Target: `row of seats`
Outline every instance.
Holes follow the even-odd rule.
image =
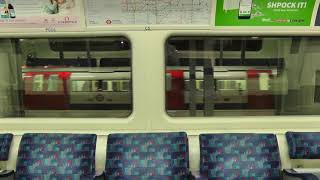
[[[99,178],[132,180],[137,179],[155,179],[159,180],[172,179],[194,179],[189,169],[189,151],[187,134],[183,132],[171,132],[169,133],[144,133],[122,134],[112,134],[108,135],[107,149],[107,157],[104,175]],[[281,166],[280,155],[276,135],[272,134],[202,134],[199,136],[200,144],[200,176],[196,178],[207,179],[281,179]],[[34,134],[23,134],[19,148],[15,176],[19,180],[54,179],[93,179],[98,177],[95,174],[95,157],[97,136],[94,134],[44,134],[32,133]],[[320,133],[309,133],[287,132],[286,135],[291,159],[318,159],[320,156]],[[2,134],[0,137],[0,161],[7,161],[13,134]]]

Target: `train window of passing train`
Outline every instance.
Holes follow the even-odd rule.
[[[42,75],[35,75],[32,81],[32,91],[41,91],[39,92],[43,91],[44,81],[44,76]]]
[[[320,115],[320,96],[319,85],[320,53],[318,49],[320,48],[320,38],[316,37],[170,37],[166,43],[166,109],[168,114],[175,117],[192,116],[196,117],[211,116],[253,116],[260,115],[264,116],[271,115]]]
[[[0,117],[126,117],[130,115],[132,111],[131,45],[128,39],[121,37],[102,37],[104,38],[40,39],[0,39]]]
[[[59,86],[60,88],[63,82],[59,77],[58,75],[52,75],[50,76],[49,76],[47,81],[48,83],[47,91],[52,91],[50,92],[59,91]]]

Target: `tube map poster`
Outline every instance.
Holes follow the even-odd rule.
[[[315,5],[315,0],[217,0],[216,9],[216,14],[215,25],[218,26],[310,26],[311,21],[313,12]]]

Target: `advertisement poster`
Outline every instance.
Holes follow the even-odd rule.
[[[215,25],[218,26],[310,26],[311,21],[313,12],[315,5],[315,0],[217,0],[216,9],[216,14]]]
[[[44,28],[49,26],[52,27],[75,27],[80,26],[80,16],[81,12],[80,5],[78,0],[0,0],[0,27],[7,28]]]

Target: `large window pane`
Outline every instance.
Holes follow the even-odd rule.
[[[166,108],[169,115],[174,116],[193,116],[197,117],[206,116],[231,116],[272,115],[320,115],[320,85],[320,50],[320,38],[314,37],[172,37],[167,40],[166,47]]]
[[[131,61],[131,46],[128,39],[121,37],[110,37],[106,38],[83,38],[61,39],[4,39],[0,40],[0,70],[5,70],[0,75],[0,117],[125,117],[129,116],[132,110]]]

